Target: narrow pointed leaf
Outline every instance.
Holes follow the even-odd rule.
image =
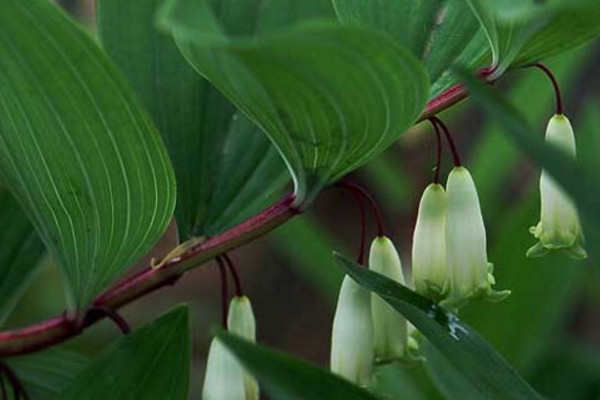
[[[361,266],[339,254],[336,254],[337,259],[349,275],[365,288],[377,294],[410,321],[453,366],[480,394],[485,400],[541,400],[540,396],[529,385],[494,349],[483,337],[451,313],[445,311],[440,307],[406,287]]]
[[[405,49],[393,43],[389,37],[374,31],[332,22],[305,23],[260,35],[251,24],[239,24],[239,15],[257,12],[253,1],[231,7],[236,11],[224,16],[214,15],[212,2],[204,0],[170,0],[162,12],[161,24],[172,33],[186,57],[202,75],[208,79],[269,136],[285,160],[294,178],[298,203],[310,201],[323,187],[362,165],[370,158],[383,150],[414,122],[424,107],[428,91],[427,78],[419,62]]]
[[[99,31],[103,47],[124,73],[154,120],[167,145],[177,178],[178,199],[176,213],[180,237],[184,240],[191,236],[214,235],[263,209],[289,179],[284,163],[266,137],[206,80],[194,71],[177,48],[173,38],[159,31],[155,23],[157,9],[163,0],[102,0],[98,2],[97,14]]]
[[[33,226],[27,218],[16,201],[7,191],[3,191],[0,196],[0,326],[10,313],[24,290],[39,269],[40,262],[45,253],[45,248]]]
[[[425,1],[415,0],[401,1],[391,0],[373,1],[351,0],[334,0],[335,10],[342,21],[366,23],[391,35],[394,39],[408,47],[417,58],[421,60],[427,71],[433,86],[441,76],[467,48],[475,38],[479,30],[479,23],[464,0],[443,0]],[[483,51],[486,47],[486,43],[480,40],[479,45]],[[475,64],[479,61],[478,57],[474,57],[470,60]]]
[[[529,24],[537,20],[544,20],[548,21],[536,33],[531,35],[523,45],[512,64],[518,66],[538,61],[574,48],[600,36],[600,4],[594,0],[579,0],[575,1],[565,0],[556,0],[545,5],[535,4],[519,4],[514,7],[506,9],[500,15],[501,19],[506,20],[513,19],[522,20]]]
[[[580,214],[587,242],[586,248],[596,257],[600,256],[599,250],[600,240],[600,215],[597,211],[600,207],[600,177],[594,169],[586,168],[578,164],[570,157],[561,151],[551,146],[545,144],[539,131],[530,127],[518,111],[491,89],[474,78],[467,71],[457,69],[456,73],[467,86],[475,99],[489,114],[497,118],[518,147],[531,161],[548,171],[552,177],[573,199]]]
[[[48,247],[59,260],[68,284],[70,310],[86,306],[96,294],[113,281],[134,261],[151,247],[169,223],[175,201],[172,169],[160,137],[122,78],[96,45],[93,39],[50,2],[43,0],[5,0],[0,8],[0,176],[23,206]]]
[[[495,74],[499,75],[512,66],[518,66],[538,61],[546,57],[571,49],[600,35],[600,27],[597,22],[600,15],[600,4],[594,0],[578,0],[574,1],[562,0],[547,1],[542,4],[538,2],[513,0],[467,0],[485,32],[494,57]]]
[[[189,355],[190,349],[188,312],[186,307],[180,306],[148,325],[118,340],[92,361],[87,366],[78,376],[73,384],[58,396],[55,400],[131,400],[135,399],[154,400],[186,400],[188,395],[189,365]]]
[[[220,332],[217,336],[242,364],[259,382],[264,391],[272,398],[280,400],[313,400],[317,399],[328,400],[374,400],[378,398],[365,390],[333,374],[262,346],[253,344],[228,332]]]

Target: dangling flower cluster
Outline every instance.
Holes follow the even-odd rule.
[[[529,230],[539,241],[526,252],[527,257],[537,257],[545,255],[552,251],[563,251],[575,259],[587,259],[587,254],[583,247],[584,239],[577,210],[572,200],[554,181],[544,169],[540,179],[541,207],[541,215],[539,223]],[[534,64],[548,75],[556,91],[557,107],[556,113],[549,121],[544,140],[550,145],[554,146],[567,154],[575,160],[576,156],[576,146],[574,132],[569,120],[563,113],[562,101],[558,85],[550,70],[541,64]]]
[[[417,343],[409,337],[407,322],[403,316],[375,294],[371,294],[346,275],[343,281],[339,296],[333,324],[331,355],[330,367],[332,371],[357,384],[365,387],[370,385],[374,362],[408,361],[413,360],[418,347]],[[401,284],[405,283],[400,258],[391,240],[383,235],[375,239],[371,245],[369,257],[369,268]]]
[[[455,166],[448,176],[446,191],[439,182],[439,158],[434,182],[426,188],[420,202],[413,241],[413,278],[416,291],[447,308],[456,309],[464,305],[472,299],[481,298],[492,301],[501,301],[509,295],[509,291],[495,291],[491,288],[495,283],[493,268],[487,257],[486,233],[475,184],[468,170],[463,166],[447,129],[441,121],[434,117],[432,122],[438,136],[438,143],[441,142],[439,127],[444,130],[453,153]]]
[[[259,388],[256,381],[242,366],[222,343],[215,337],[210,346],[202,395],[202,400],[259,400]],[[232,333],[236,334],[245,339],[254,343],[256,342],[256,323],[250,300],[242,294],[237,278],[234,274],[239,293],[231,300],[226,319],[226,328]],[[223,263],[219,261],[223,286],[226,289],[226,281]],[[231,272],[235,274],[231,263]],[[222,294],[226,297],[226,290]]]

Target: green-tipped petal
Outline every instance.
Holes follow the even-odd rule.
[[[377,295],[372,293],[371,305],[374,331],[374,350],[375,358],[378,363],[388,362],[402,359],[406,356],[407,336],[407,322],[405,318]],[[369,260],[369,268],[374,271],[383,275],[401,284],[405,284],[400,258],[393,244],[389,238],[385,237],[378,237],[373,242],[371,246]]]
[[[446,247],[446,225],[447,205],[446,194],[443,187],[439,184],[430,184],[425,190],[420,202],[413,239],[412,256],[412,275],[416,291],[422,295],[438,303],[445,297],[449,288]]]
[[[587,254],[582,247],[584,240],[577,210],[572,200],[562,189],[559,185],[555,183],[549,174],[544,170],[541,175],[540,183],[541,201],[541,215],[539,224],[530,231],[540,241],[526,252],[528,257],[536,257],[544,255],[551,251],[564,251],[573,258],[580,259],[586,258]],[[556,115],[551,118],[546,131],[546,142],[564,151],[576,159],[576,147],[574,133],[568,118],[563,115]],[[540,247],[546,250],[545,253]]]
[[[374,358],[374,336],[371,306],[371,294],[346,275],[343,281],[333,322],[330,368],[332,372],[337,374],[358,385],[365,387],[371,385],[372,369]]]
[[[231,301],[228,313],[228,330],[252,342],[256,342],[256,326],[254,314],[250,300],[245,296],[236,296]],[[258,400],[260,396],[259,387],[257,381],[248,373],[244,371],[245,400]]]
[[[448,269],[450,276],[450,290],[449,297],[441,303],[446,307],[451,308],[461,307],[473,298],[484,298],[497,299],[506,297],[509,292],[497,293],[493,291],[492,286],[494,282],[492,267],[488,261],[486,233],[475,184],[468,170],[463,167],[455,167],[449,175],[447,185],[447,213],[446,236],[448,263]]]

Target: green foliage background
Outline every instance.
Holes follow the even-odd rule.
[[[463,157],[477,184],[489,238],[490,259],[496,266],[496,277],[501,288],[509,288],[514,292],[508,301],[498,304],[474,304],[460,316],[480,333],[543,395],[556,400],[600,400],[600,333],[598,307],[600,303],[600,282],[594,261],[574,262],[559,254],[536,260],[525,259],[525,251],[534,241],[527,229],[538,221],[538,170],[524,159],[503,128],[476,110],[473,102],[468,101],[443,114],[460,144]],[[260,341],[322,365],[327,363],[331,317],[343,272],[331,257],[332,248],[351,255],[358,239],[358,214],[351,199],[329,188],[308,212],[275,231],[266,239],[233,253],[257,312]],[[420,194],[431,177],[435,144],[430,126],[420,123],[390,148],[351,176],[373,192],[384,211],[389,234],[398,245],[407,271],[415,213]],[[193,369],[190,386],[192,399],[198,398],[209,337],[209,326],[218,323],[219,305],[216,270],[207,266],[191,274],[176,289],[162,292],[126,308],[123,315],[136,326],[150,321],[179,301],[189,302],[192,316]],[[598,66],[598,46],[590,45],[547,60],[563,87],[569,117],[575,126],[581,163],[598,167],[597,151],[600,147],[599,84],[593,75]],[[16,359],[11,364],[40,399],[60,393],[89,361],[117,337],[113,328],[104,322],[84,336],[68,343],[64,349]],[[434,349],[427,347],[428,364],[409,367],[394,365],[379,368],[377,391],[387,396],[418,400],[474,400],[479,398]],[[64,307],[61,289],[63,283],[52,260],[45,260],[34,278],[4,326],[9,327],[35,322],[61,311]],[[515,70],[498,84],[541,135],[553,109],[553,95],[546,79],[535,70]],[[219,221],[200,221],[195,228],[218,232],[224,225]],[[448,172],[451,161],[447,159],[444,171]],[[190,222],[185,234],[195,229]],[[208,199],[205,207],[216,206]],[[28,246],[41,246],[36,241]]]

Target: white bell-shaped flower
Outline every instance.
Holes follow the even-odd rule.
[[[531,228],[532,234],[540,241],[528,250],[527,257],[534,257],[541,256],[552,250],[564,250],[572,257],[578,259],[584,259],[588,256],[582,246],[584,239],[577,210],[573,202],[557,183],[551,177],[544,169],[541,175],[540,183],[541,201],[541,218],[537,226]],[[546,132],[546,142],[566,152],[575,159],[576,155],[576,146],[574,134],[571,124],[566,116],[557,114],[550,119]]]
[[[375,359],[379,362],[387,362],[405,358],[407,349],[407,320],[376,294],[372,294],[371,304],[374,332],[374,351]],[[401,284],[405,284],[405,281],[400,258],[391,240],[386,237],[378,237],[373,242],[370,249],[369,264],[369,268],[373,271],[383,275]]]
[[[236,296],[231,301],[228,313],[228,330],[254,343],[256,342],[256,324],[252,306],[247,296]],[[244,372],[245,400],[259,400],[259,386],[255,379],[249,374]]]
[[[420,294],[436,302],[443,300],[447,294],[449,287],[446,247],[446,233],[447,201],[445,191],[441,184],[430,184],[425,190],[420,201],[413,239],[412,258],[412,276],[416,291]]]
[[[248,374],[226,347],[214,338],[210,346],[202,398],[204,400],[259,400],[259,388],[255,378]],[[251,342],[256,342],[256,326],[255,319],[250,301],[246,296],[237,296],[232,299],[228,311],[227,326],[229,331]]]
[[[225,346],[216,338],[212,342],[209,351],[205,378],[202,395],[202,400],[246,400],[244,380],[244,373],[242,367]]]
[[[442,304],[449,308],[457,308],[465,304],[470,298],[481,297],[494,301],[500,301],[510,295],[510,291],[494,292],[491,287],[495,282],[493,275],[493,265],[488,262],[487,254],[486,233],[475,184],[468,170],[463,167],[455,167],[449,174],[446,188],[447,200],[447,211],[446,234],[448,271],[450,278],[450,289],[449,296]]]
[[[348,276],[345,276],[340,292],[333,323],[330,366],[331,371],[358,385],[366,387],[370,385],[374,358],[374,334],[371,307],[371,294]]]

